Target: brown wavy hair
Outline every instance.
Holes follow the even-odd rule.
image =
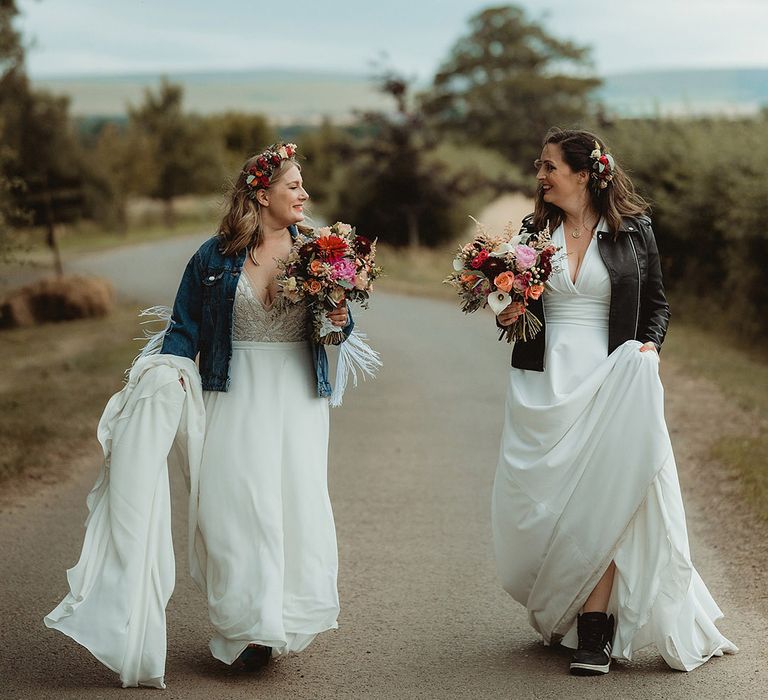
[[[235,255],[247,248],[258,247],[262,240],[261,217],[261,206],[255,198],[254,193],[246,184],[247,170],[254,165],[261,154],[256,154],[245,161],[236,179],[231,185],[227,196],[228,202],[225,213],[219,225],[218,234],[220,241],[220,249],[223,255]],[[290,166],[294,165],[301,170],[300,164],[293,158],[282,159],[270,178],[270,187],[281,180]]]
[[[613,178],[606,188],[600,189],[598,181],[590,177],[588,188],[591,206],[600,216],[605,218],[611,232],[616,236],[622,225],[622,217],[643,215],[650,211],[650,204],[636,192],[632,181],[620,165],[614,154],[606,147],[605,142],[593,133],[583,130],[566,130],[554,127],[547,132],[542,145],[555,144],[560,146],[563,159],[574,172],[587,171],[591,176],[593,161],[590,157],[597,141],[603,151],[611,153],[614,159]],[[564,221],[564,212],[558,207],[543,200],[543,189],[539,186],[536,193],[533,226],[541,231],[548,222],[552,231]]]

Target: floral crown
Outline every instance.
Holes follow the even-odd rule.
[[[605,152],[597,141],[594,142],[595,149],[591,152],[590,157],[593,161],[591,177],[596,183],[598,190],[606,189],[612,180],[615,166],[614,158],[609,153]]]
[[[245,181],[251,197],[255,196],[256,191],[269,187],[271,178],[275,170],[283,160],[293,159],[297,149],[296,143],[278,143],[271,145],[256,157],[256,162],[243,171],[246,177]]]

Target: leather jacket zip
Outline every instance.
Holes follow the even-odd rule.
[[[641,282],[641,277],[639,261],[633,240],[631,234],[627,234],[633,253],[637,269],[637,297],[636,318],[634,335],[637,337],[639,322],[640,304]]]

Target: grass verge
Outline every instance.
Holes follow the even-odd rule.
[[[82,453],[85,444],[92,448],[97,421],[109,396],[121,387],[122,372],[138,352],[141,343],[131,340],[141,334],[134,307],[119,307],[112,315],[105,319],[91,319],[8,330],[0,333],[0,411],[0,481],[21,474],[33,479],[56,480],[59,469],[64,476],[71,457]]]
[[[750,415],[750,420],[741,433],[724,435],[716,440],[712,448],[713,456],[739,475],[745,496],[762,519],[768,521],[768,351],[763,347],[738,347],[725,333],[697,327],[689,323],[681,322],[676,324],[664,346],[664,352],[691,376],[705,378],[713,382],[727,399],[731,400]],[[720,407],[713,404],[712,411],[719,411]]]
[[[435,249],[397,249],[380,243],[377,247],[377,261],[383,268],[384,274],[376,283],[379,289],[386,291],[451,300],[456,297],[456,291],[441,282],[452,272],[451,262],[454,256],[454,246]]]

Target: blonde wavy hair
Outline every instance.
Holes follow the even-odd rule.
[[[256,154],[245,161],[236,179],[231,185],[227,198],[226,211],[219,225],[220,251],[225,255],[235,255],[248,248],[258,247],[262,240],[261,207],[254,195],[254,191],[246,184],[247,170],[254,165],[261,154]],[[285,158],[274,170],[270,179],[270,187],[280,181],[291,166],[295,166],[301,171],[300,164],[293,158]]]

